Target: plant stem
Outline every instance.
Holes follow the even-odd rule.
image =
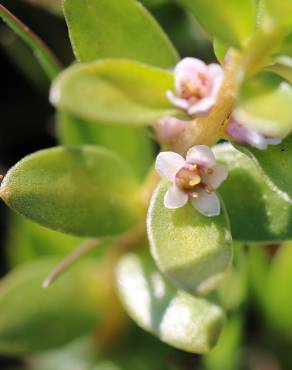
[[[4,6],[0,4],[0,17],[32,50],[36,58],[46,73],[49,79],[52,80],[62,70],[62,66],[54,54],[42,40],[23,23],[8,10]]]
[[[66,270],[70,267],[83,256],[88,253],[93,249],[100,245],[101,241],[96,239],[89,239],[77,247],[74,251],[65,257],[48,276],[44,281],[42,286],[44,287],[42,288],[47,288]]]

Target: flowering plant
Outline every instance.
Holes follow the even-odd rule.
[[[32,50],[51,82],[50,101],[55,108],[59,145],[27,155],[6,172],[1,185],[0,196],[7,206],[28,220],[15,216],[15,228],[25,235],[30,228],[50,245],[55,243],[78,247],[65,258],[65,251],[24,263],[5,277],[0,292],[0,352],[20,356],[55,348],[96,331],[100,347],[110,348],[114,338],[121,333],[125,319],[120,303],[138,325],[168,345],[191,353],[206,354],[218,343],[218,349],[226,348],[227,337],[241,331],[242,311],[247,294],[247,281],[253,274],[249,268],[257,261],[266,266],[262,252],[245,251],[245,244],[261,244],[251,248],[263,250],[267,244],[280,244],[292,238],[292,71],[292,3],[288,0],[239,1],[235,0],[178,0],[176,7],[188,18],[190,13],[212,38],[217,61],[209,64],[195,57],[180,57],[172,42],[152,15],[169,1],[145,1],[145,7],[135,0],[64,0],[62,10],[59,1],[39,1],[39,5],[65,18],[76,61],[64,69],[47,46],[1,4],[0,16]],[[275,316],[272,306],[276,306],[279,327],[292,330],[291,315],[265,298],[266,316]],[[204,368],[216,370],[216,353],[204,356]],[[88,254],[77,266],[70,269],[53,284],[54,280],[78,259]],[[272,276],[265,288],[266,294],[275,294]],[[15,311],[20,302],[24,304],[24,314],[18,319]],[[280,248],[279,259],[291,249]],[[52,269],[63,254],[64,260]],[[16,298],[23,293],[23,302]]]

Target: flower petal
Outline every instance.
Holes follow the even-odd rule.
[[[193,74],[201,73],[206,73],[207,71],[207,66],[202,60],[195,58],[188,57],[183,59],[176,65],[176,66],[174,70],[175,75],[189,75],[191,78]]]
[[[184,158],[178,154],[174,152],[162,152],[157,156],[155,166],[156,170],[160,176],[164,179],[169,180],[174,180],[174,178],[177,172],[184,166],[185,162]]]
[[[169,209],[174,209],[182,207],[187,203],[188,199],[188,195],[181,190],[175,185],[172,185],[165,194],[164,199],[164,206]]]
[[[218,188],[221,184],[227,177],[228,175],[228,171],[227,167],[221,164],[216,164],[212,167],[212,171],[214,171],[210,174],[205,174],[203,177],[203,182],[210,186],[214,189]]]
[[[224,75],[224,71],[223,71],[222,67],[216,64],[212,64],[208,66],[208,71],[210,78],[212,81],[212,85],[211,96],[212,96],[216,97],[220,88],[221,87]]]
[[[201,189],[197,190],[198,196],[197,198],[191,198],[191,200],[192,204],[197,211],[204,215],[209,217],[216,216],[220,214],[220,201],[217,195],[213,192],[209,194],[205,190]]]
[[[174,95],[172,91],[168,90],[166,93],[166,95],[167,97],[170,102],[171,103],[177,107],[183,109],[183,110],[187,110],[189,106],[189,102],[186,100],[178,97]]]
[[[215,97],[213,96],[208,96],[206,97],[201,99],[197,102],[189,107],[188,112],[191,115],[207,115],[210,111],[211,109],[214,105],[216,101]]]
[[[213,167],[215,164],[215,157],[212,151],[208,146],[204,145],[199,145],[193,147],[188,150],[186,157],[186,161],[190,163],[196,164],[208,167]]]

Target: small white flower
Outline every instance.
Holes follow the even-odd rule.
[[[156,163],[156,170],[162,178],[173,182],[164,196],[164,204],[166,208],[173,209],[183,207],[190,199],[193,206],[202,214],[210,217],[220,215],[220,201],[214,191],[226,179],[228,172],[227,168],[221,164],[217,164],[213,153],[209,147],[204,145],[198,145],[189,149],[186,156],[186,160],[180,155],[174,152],[162,152],[157,156]]]
[[[175,79],[175,85],[176,95],[171,91],[167,91],[166,95],[171,103],[187,112],[189,115],[200,115],[202,116],[208,114],[215,103],[218,91],[219,91],[223,78],[223,70],[221,66],[217,64],[206,65],[203,61],[195,58],[185,58],[177,64],[174,71]]]
[[[253,118],[246,114],[241,110],[237,109],[232,114],[230,118],[230,122],[227,127],[226,132],[231,139],[237,142],[250,145],[260,150],[264,150],[267,149],[268,145],[276,145],[281,144],[282,138],[278,137],[268,137],[258,131],[252,127],[253,125],[249,123],[249,120]]]

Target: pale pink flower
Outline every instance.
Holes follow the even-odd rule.
[[[254,125],[248,121],[253,119],[251,117],[238,109],[231,114],[230,121],[227,127],[226,132],[230,138],[232,140],[239,143],[246,144],[250,145],[260,150],[264,150],[267,149],[268,145],[276,145],[281,144],[282,138],[278,137],[269,137],[260,132],[253,127]]]
[[[218,64],[213,64],[207,65],[201,60],[194,58],[185,58],[178,63],[174,69],[175,83],[175,94],[171,91],[167,91],[167,96],[170,102],[179,108],[191,115],[205,115],[209,113],[216,101],[217,95],[222,83],[223,77],[223,68]]]
[[[209,147],[204,145],[198,145],[189,149],[186,156],[186,160],[180,155],[174,152],[161,152],[156,159],[156,170],[162,178],[173,182],[164,196],[164,204],[166,208],[173,209],[183,207],[190,199],[193,206],[202,214],[210,217],[220,215],[220,201],[215,192],[214,192],[227,177],[228,171],[224,165],[216,163],[215,156]]]
[[[175,142],[185,129],[187,122],[185,121],[180,120],[174,117],[165,117],[161,119],[154,125],[154,129],[156,133],[158,140],[163,143],[171,143]]]

